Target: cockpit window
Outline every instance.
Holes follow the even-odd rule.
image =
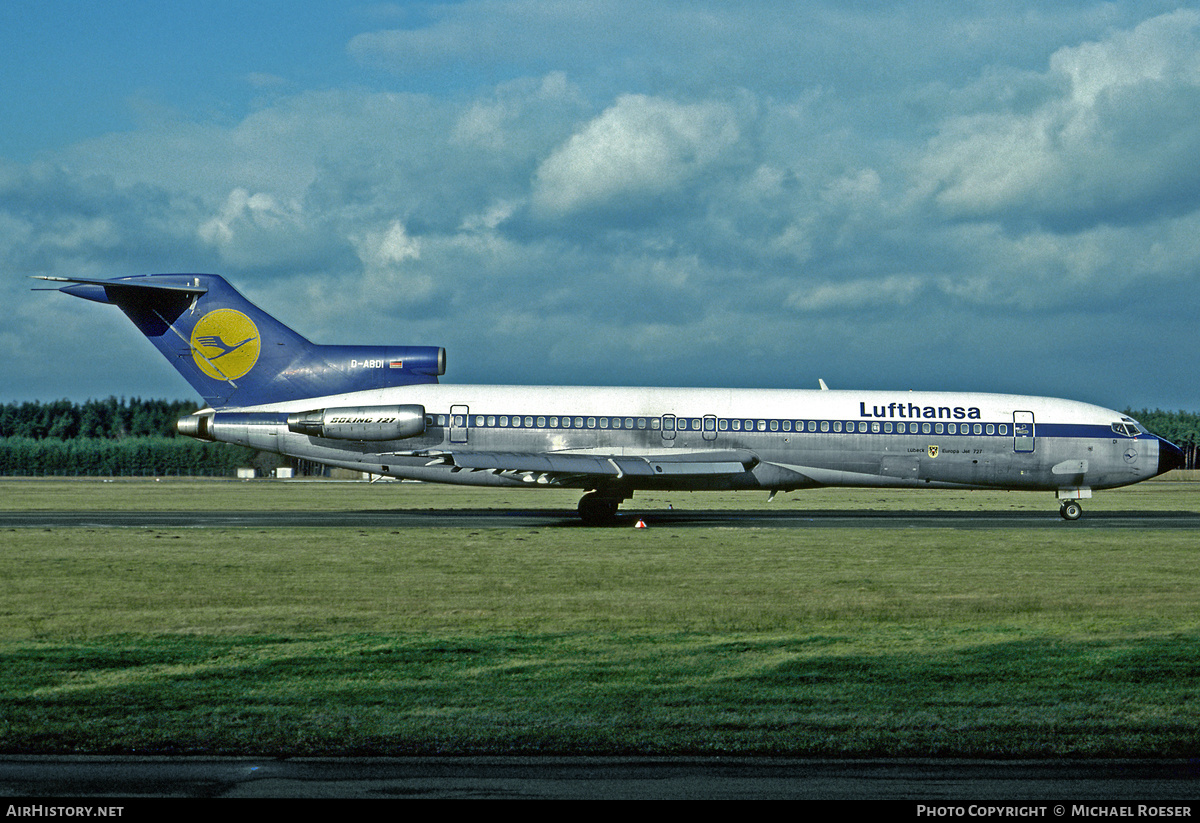
[[[1121,422],[1113,423],[1111,427],[1113,431],[1124,436],[1131,437],[1136,437],[1145,431],[1135,422],[1127,418]]]

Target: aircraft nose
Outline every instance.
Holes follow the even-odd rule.
[[[1164,439],[1159,438],[1159,462],[1157,474],[1160,475],[1174,469],[1182,468],[1186,462],[1184,453],[1179,447]]]

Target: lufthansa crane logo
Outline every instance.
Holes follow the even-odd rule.
[[[216,380],[231,381],[243,376],[251,370],[257,361],[260,351],[260,341],[258,329],[248,316],[233,309],[217,309],[204,315],[193,328],[190,340],[194,362],[208,376]]]

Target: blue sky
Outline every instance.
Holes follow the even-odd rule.
[[[1147,0],[1102,3],[964,2],[587,2],[480,0],[453,3],[215,2],[7,2],[0,5],[0,298],[10,310],[0,329],[0,400],[126,396],[191,397],[189,388],[114,309],[32,290],[29,275],[104,277],[166,271],[220,272],[253,300],[316,342],[446,346],[448,382],[789,387],[981,390],[1066,396],[1112,407],[1200,408],[1200,12],[1195,5]]]

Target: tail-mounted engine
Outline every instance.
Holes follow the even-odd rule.
[[[425,433],[425,410],[422,405],[412,405],[330,408],[303,412],[287,415],[287,427],[290,432],[331,439],[362,441],[389,441],[417,436]]]

